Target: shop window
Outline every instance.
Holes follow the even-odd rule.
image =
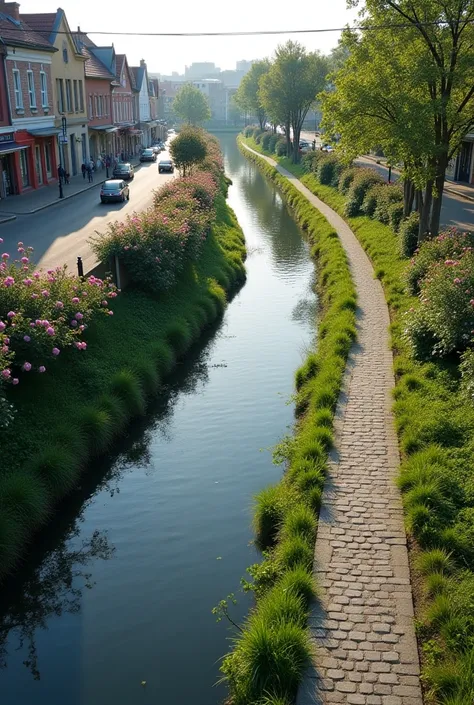
[[[46,171],[48,178],[51,178],[52,174],[52,155],[51,142],[45,142],[44,147],[45,162],[46,166]]]
[[[48,96],[47,77],[46,73],[42,70],[40,73],[41,99],[42,107],[48,107]]]
[[[27,72],[27,77],[28,89],[30,108],[36,108],[36,95],[34,81],[34,76],[33,71],[29,70]]]
[[[29,168],[27,154],[28,150],[24,149],[20,151],[20,169],[22,184],[24,188],[30,186]]]
[[[73,111],[72,104],[72,93],[71,80],[67,78],[65,82],[66,86],[66,111],[70,113],[71,112]]]
[[[65,111],[64,109],[65,105],[64,100],[64,89],[63,80],[61,79],[56,79],[57,92],[58,100],[58,112],[60,113],[64,113]]]
[[[15,99],[15,105],[17,109],[23,109],[23,99],[21,87],[21,83],[19,70],[13,68],[13,79]]]

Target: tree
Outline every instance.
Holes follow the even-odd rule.
[[[236,100],[235,94],[233,95],[229,103],[228,114],[228,120],[232,122],[234,126],[238,125],[241,119],[242,111]]]
[[[260,96],[264,106],[273,120],[282,121],[286,128],[287,139],[289,147],[290,134],[289,125],[292,129],[293,137],[292,158],[295,163],[299,161],[300,156],[299,149],[300,135],[303,124],[309,109],[315,103],[316,97],[325,87],[328,66],[326,58],[317,53],[307,53],[303,46],[297,42],[289,41],[284,45],[280,45],[276,50],[274,62],[271,66],[268,76],[261,80]]]
[[[254,62],[250,70],[243,78],[235,95],[236,104],[247,114],[255,115],[259,122],[260,128],[264,129],[266,121],[266,111],[261,101],[259,90],[261,78],[268,73],[270,67],[270,63],[268,59]]]
[[[178,92],[173,102],[173,112],[185,122],[191,125],[198,125],[210,119],[211,117],[211,112],[207,98],[203,95],[201,91],[190,83],[185,83]]]
[[[350,58],[335,78],[336,94],[326,102],[326,116],[329,121],[337,122],[347,148],[349,141],[349,121],[353,127],[358,122],[356,141],[362,129],[378,139],[388,157],[398,157],[404,164],[405,175],[417,190],[420,215],[420,241],[429,234],[436,235],[439,229],[440,212],[446,171],[449,162],[458,150],[462,139],[474,121],[474,0],[367,0],[364,12],[366,24],[388,29],[364,32],[361,37],[354,34]]]
[[[207,157],[207,148],[206,143],[199,129],[191,127],[185,127],[171,143],[170,152],[175,164],[184,177],[189,174],[193,167],[202,162]]]

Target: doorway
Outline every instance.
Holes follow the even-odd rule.
[[[472,155],[472,151],[473,143],[464,141],[461,146],[461,149],[459,157],[458,180],[462,182],[468,183],[470,182],[470,178]]]
[[[52,179],[52,152],[51,141],[46,141],[44,144],[44,152],[46,169],[46,173],[47,179]]]
[[[38,181],[38,185],[43,185],[44,180],[43,179],[43,172],[41,160],[41,150],[39,145],[35,145],[35,164],[37,177]]]
[[[77,173],[77,168],[76,147],[76,143],[75,134],[71,134],[70,137],[70,141],[71,163],[71,167],[72,175],[76,175]]]
[[[13,160],[11,155],[5,155],[0,158],[0,162],[1,174],[2,181],[0,189],[1,197],[6,197],[15,194],[15,186],[13,166],[12,164]]]

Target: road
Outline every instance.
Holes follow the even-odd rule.
[[[108,223],[118,220],[122,220],[125,216],[145,209],[151,205],[154,191],[174,176],[167,174],[158,174],[157,163],[145,163],[136,169],[135,177],[130,183],[130,201],[123,203],[100,204],[100,184],[88,191],[83,192],[68,200],[54,205],[35,214],[17,216],[16,220],[2,225],[0,235],[4,239],[3,250],[15,253],[17,241],[22,240],[26,245],[34,247],[34,261],[45,270],[66,263],[71,272],[76,272],[77,257],[82,256],[85,273],[98,263],[87,241],[98,232],[102,233],[106,231]],[[168,152],[162,152],[157,161],[168,156]]]

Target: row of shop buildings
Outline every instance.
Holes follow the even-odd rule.
[[[107,157],[120,160],[131,158],[162,136],[166,127],[158,119],[159,87],[157,79],[149,77],[145,60],[136,67],[129,66],[126,55],[116,53],[113,46],[97,46],[79,29],[72,33],[62,8],[53,13],[21,14],[19,3],[0,0],[0,199],[57,183],[59,165],[72,176],[81,172],[82,163]]]

